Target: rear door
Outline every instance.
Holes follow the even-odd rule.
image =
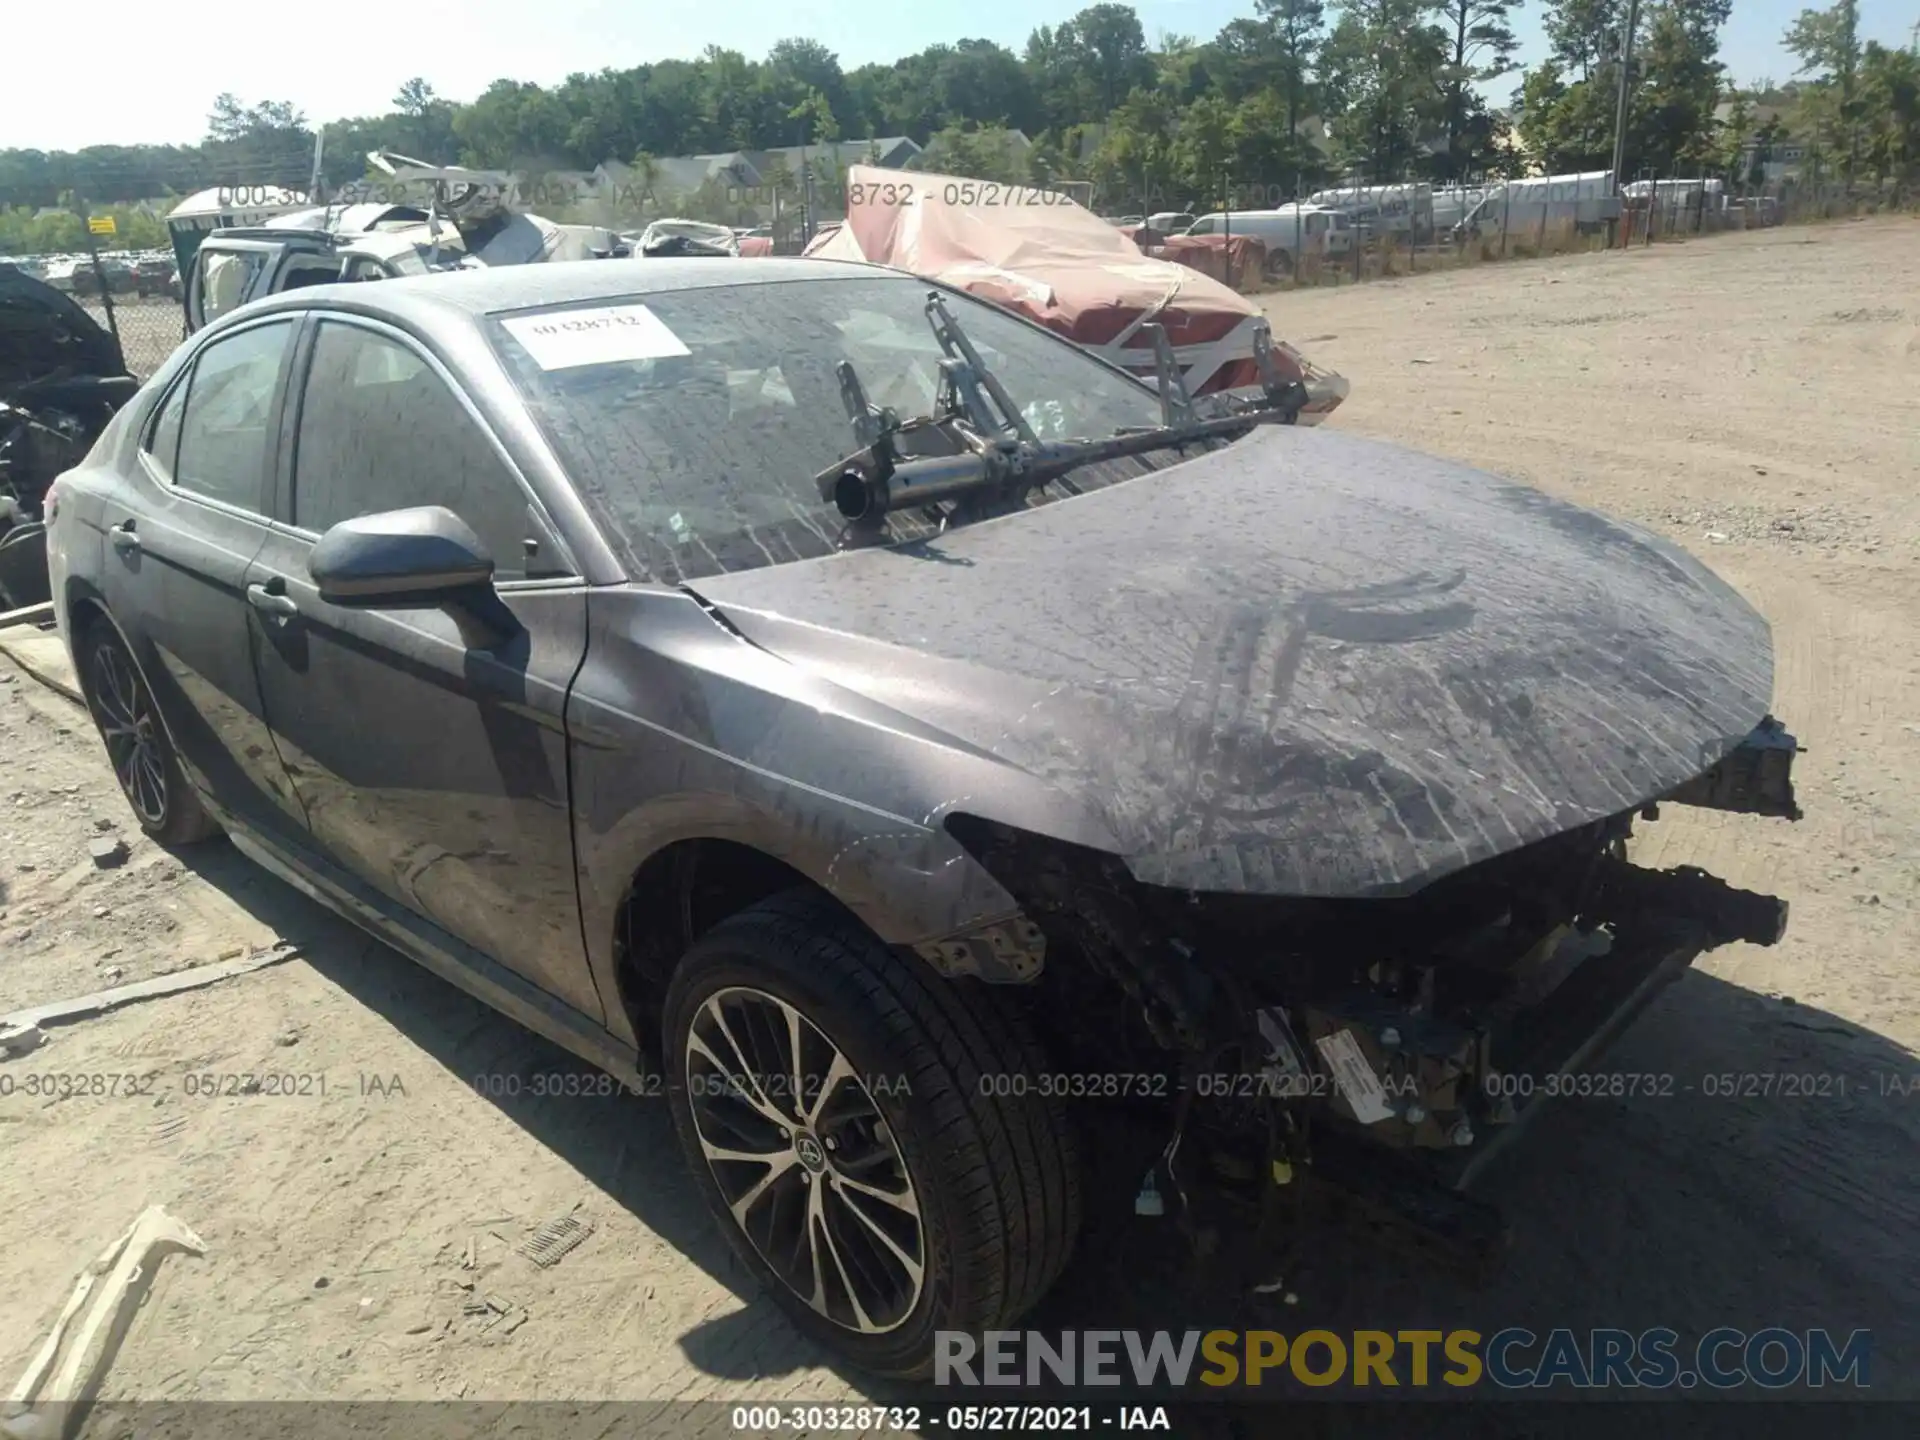
[[[305,820],[271,746],[251,657],[244,585],[245,570],[266,537],[269,476],[298,319],[279,315],[220,335],[181,371],[145,424],[134,473],[107,497],[101,518],[107,527],[103,588],[109,611],[129,639],[190,778],[242,822],[272,832],[300,834]]]
[[[257,598],[259,670],[267,715],[319,850],[368,886],[520,974],[596,1021],[604,1017],[582,945],[573,865],[564,706],[586,648],[586,590],[511,460],[449,373],[409,336],[372,320],[329,315],[304,344],[275,526],[246,578]],[[489,544],[507,623],[491,631],[457,608],[350,609],[321,601],[306,562],[319,535],[342,519],[434,503],[455,511]]]

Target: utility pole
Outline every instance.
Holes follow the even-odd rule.
[[[1633,43],[1639,9],[1639,0],[1630,0],[1622,32],[1620,70],[1613,155],[1613,167],[1616,195],[1620,194],[1624,183],[1625,146]]]

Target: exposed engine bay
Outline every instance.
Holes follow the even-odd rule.
[[[48,599],[43,517],[45,496],[56,476],[80,462],[116,411],[137,391],[138,382],[127,370],[118,341],[69,296],[11,266],[0,266],[0,611],[36,604]]]
[[[1147,1214],[1196,1181],[1259,1204],[1306,1180],[1370,1202],[1376,1218],[1448,1243],[1470,1264],[1484,1264],[1504,1233],[1499,1212],[1464,1193],[1491,1155],[1546,1099],[1569,1094],[1613,1094],[1632,1077],[1592,1076],[1588,1067],[1620,1030],[1702,952],[1736,941],[1772,946],[1785,933],[1786,901],[1736,888],[1692,866],[1656,871],[1629,862],[1625,847],[1637,818],[1657,819],[1656,803],[1463,868],[1404,898],[1310,899],[1179,891],[1138,883],[1117,858],[964,816],[949,822],[954,834],[1020,901],[1023,919],[992,936],[1000,960],[1037,971],[1035,1013],[1062,1073],[1051,1082],[1072,1099],[1160,1102],[1170,1139],[1139,1193]],[[1798,820],[1790,772],[1796,741],[1771,716],[1717,765],[1664,800]],[[930,962],[953,966],[959,953],[933,946]]]

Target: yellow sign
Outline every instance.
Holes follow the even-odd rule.
[[[112,216],[89,217],[88,224],[89,230],[92,234],[106,236],[114,236],[117,232],[116,222]]]

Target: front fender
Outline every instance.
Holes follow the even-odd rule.
[[[619,909],[639,868],[668,846],[690,839],[728,840],[774,858],[830,893],[890,945],[927,946],[1015,916],[1018,904],[948,832],[943,820],[953,809],[1001,811],[982,799],[1039,782],[990,756],[969,750],[875,703],[847,693],[742,639],[685,593],[623,588],[591,591],[588,655],[567,702],[575,842],[582,914],[590,960],[604,987],[613,977],[612,949]]]

